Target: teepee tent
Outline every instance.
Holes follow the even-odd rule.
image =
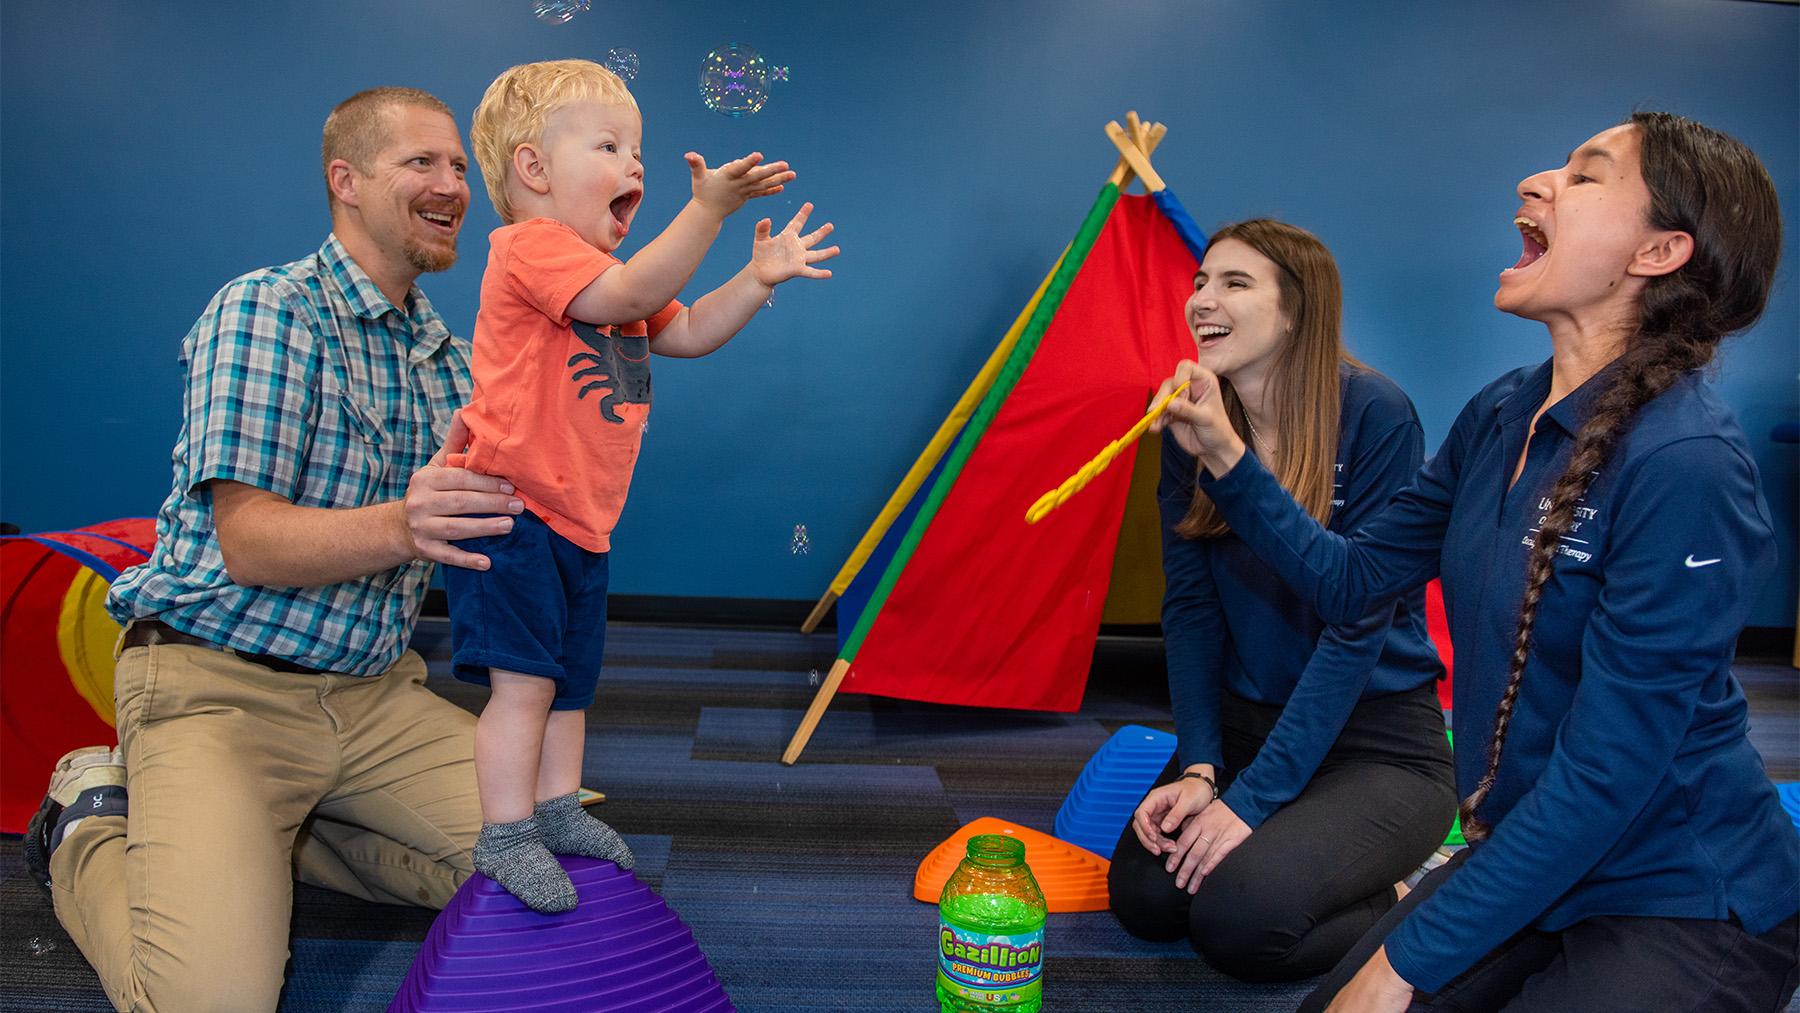
[[[860,692],[922,701],[1067,712],[1079,708],[1099,626],[1105,613],[1122,526],[1153,554],[1127,575],[1134,584],[1159,581],[1154,520],[1125,521],[1130,491],[1153,492],[1155,457],[1126,455],[1039,524],[1026,524],[1026,509],[1142,417],[1156,388],[1193,349],[1182,311],[1205,241],[1151,166],[1148,158],[1164,130],[1129,116],[1130,129],[1106,125],[1122,157],[1072,242],[837,576],[805,626],[809,630],[839,600],[840,653],[782,759],[794,763],[836,691]],[[1154,622],[1157,589],[1137,594],[1139,621]],[[1143,179],[1148,196],[1121,196],[1133,173]],[[1136,512],[1154,516],[1153,501]]]

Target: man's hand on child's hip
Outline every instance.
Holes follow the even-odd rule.
[[[444,446],[410,480],[400,513],[404,534],[416,558],[476,569],[487,569],[487,557],[457,549],[451,541],[506,533],[513,526],[512,516],[523,511],[523,502],[515,497],[513,486],[501,479],[453,466],[469,443],[469,433],[459,411],[453,418]]]

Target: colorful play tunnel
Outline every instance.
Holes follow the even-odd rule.
[[[155,546],[155,521],[150,518],[127,518],[67,531],[0,538],[0,832],[21,833],[41,800],[51,769],[64,752],[83,746],[114,744],[113,650],[121,629],[103,609],[108,586],[121,570],[145,561]]]

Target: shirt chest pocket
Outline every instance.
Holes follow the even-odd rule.
[[[384,490],[393,450],[392,439],[379,414],[359,396],[333,384],[326,384],[321,391],[319,415],[308,472],[319,479],[309,484],[325,506],[363,506],[385,499]]]

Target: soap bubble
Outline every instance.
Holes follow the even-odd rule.
[[[578,14],[587,11],[590,6],[590,0],[534,0],[534,10],[536,18],[547,24],[565,24]]]
[[[634,80],[640,68],[639,56],[631,49],[619,47],[609,49],[604,60],[604,66],[626,82]]]
[[[790,549],[791,553],[797,555],[809,554],[810,542],[805,524],[797,524],[794,529]]]
[[[699,88],[703,102],[709,109],[734,118],[752,115],[759,111],[768,100],[769,72],[767,62],[755,49],[740,43],[732,42],[709,52],[700,65]]]

